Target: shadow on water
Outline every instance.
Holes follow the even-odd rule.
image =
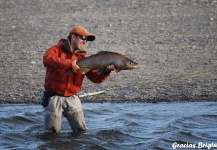
[[[90,149],[143,149],[172,149],[172,144],[176,142],[180,144],[204,142],[215,143],[217,139],[216,123],[217,117],[216,102],[188,102],[184,103],[159,103],[155,104],[145,103],[124,103],[120,104],[114,103],[93,103],[84,103],[83,107],[87,125],[90,128],[84,132],[72,132],[66,119],[63,117],[61,133],[57,134],[53,133],[45,133],[43,130],[43,108],[38,105],[0,105],[0,147],[3,149],[75,149],[83,150]]]
[[[68,132],[70,133],[61,133],[57,134],[53,133],[42,133],[38,135],[37,134],[37,139],[38,139],[43,142],[38,146],[38,149],[67,149],[71,148],[76,149],[82,149],[82,146],[83,148],[85,144],[82,142],[78,140],[82,135],[83,134],[82,132],[78,133]]]

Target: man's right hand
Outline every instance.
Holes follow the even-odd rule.
[[[75,71],[75,73],[81,68],[76,64],[77,60],[73,60],[75,61],[72,61],[72,69],[74,73]]]

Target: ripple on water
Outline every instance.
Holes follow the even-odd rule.
[[[217,137],[216,124],[214,123],[217,119],[217,115],[211,114],[205,114],[203,115],[199,115],[187,117],[179,118],[180,119],[175,119],[171,122],[169,122],[166,126],[155,131],[154,134],[159,135],[160,135],[161,138],[158,140],[169,140],[170,143],[176,142],[179,143],[197,143],[203,141],[209,142],[211,138],[212,139],[217,139]]]
[[[201,102],[202,103],[161,103],[157,104],[137,103],[118,104],[114,103],[100,104],[84,104],[84,111],[87,124],[89,129],[85,132],[73,133],[65,117],[62,122],[62,129],[60,134],[48,134],[43,132],[43,110],[41,106],[33,105],[2,105],[0,111],[0,142],[1,148],[12,149],[80,149],[78,150],[87,149],[160,149],[172,149],[172,143],[176,142],[180,144],[204,142],[214,142],[217,140],[216,121],[217,120],[216,103],[210,102],[205,103]]]

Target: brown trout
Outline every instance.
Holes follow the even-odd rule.
[[[103,51],[101,51],[96,54],[85,58],[83,58],[77,61],[77,64],[84,73],[88,72],[90,69],[97,70],[99,74],[108,66],[113,64],[116,72],[120,72],[122,70],[129,70],[133,69],[138,68],[138,64],[135,62],[126,57],[125,56],[115,52]]]

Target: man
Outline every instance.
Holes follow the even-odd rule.
[[[85,74],[83,74],[78,65],[75,65],[78,59],[86,57],[86,53],[85,46],[88,41],[95,41],[95,36],[91,34],[85,29],[79,26],[75,26],[70,32],[67,39],[61,39],[58,44],[51,47],[46,52],[43,57],[43,62],[45,67],[47,67],[46,72],[44,88],[45,86],[45,97],[48,97],[48,103],[45,107],[44,126],[46,132],[52,132],[59,133],[61,128],[62,114],[66,117],[73,131],[83,131],[87,129],[82,109],[81,103],[76,93],[80,92],[83,80],[86,74],[88,79],[95,83],[100,83],[106,80],[110,73],[110,72],[114,70],[114,65],[107,66],[107,68],[99,75],[96,70],[91,70]]]

